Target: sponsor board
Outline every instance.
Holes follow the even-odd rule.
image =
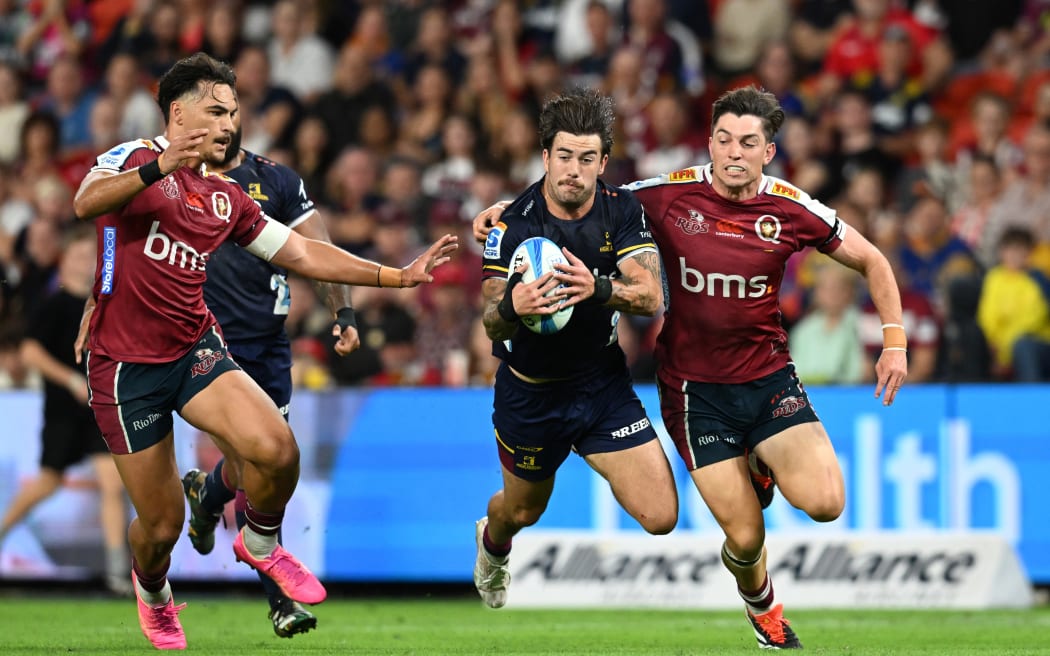
[[[1027,607],[1033,603],[1032,588],[1013,549],[998,535],[977,533],[900,534],[888,533],[863,534],[768,536],[768,568],[779,601],[793,608],[956,608],[973,609]],[[677,534],[658,537],[634,534],[596,534],[589,531],[525,531],[515,537],[511,570],[513,582],[508,595],[508,607],[579,607],[596,606],[734,609],[742,605],[733,579],[721,562],[722,539],[707,533],[700,535]]]

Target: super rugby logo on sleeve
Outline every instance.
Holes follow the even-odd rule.
[[[507,225],[500,221],[489,233],[486,240],[483,256],[486,259],[500,259],[500,247]]]
[[[128,157],[127,148],[125,145],[120,145],[98,157],[97,162],[98,167],[117,169],[121,167]]]
[[[103,230],[103,242],[101,286],[100,294],[112,294],[115,269],[116,227],[105,227]]]

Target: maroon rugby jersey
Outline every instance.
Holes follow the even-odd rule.
[[[230,177],[208,172],[203,165],[198,169],[181,168],[136,195],[126,206],[96,219],[99,246],[94,293],[97,305],[91,320],[89,349],[119,362],[160,363],[174,361],[189,351],[216,321],[202,299],[208,255],[229,238],[246,247],[258,237],[268,221],[258,206]],[[99,156],[92,170],[119,172],[132,169],[156,159],[168,143],[162,136],[153,141],[141,140],[124,143]]]
[[[787,258],[809,245],[828,253],[840,246],[845,227],[832,210],[783,180],[763,175],[756,198],[739,202],[720,197],[711,186],[711,165],[691,168],[626,185],[644,205],[655,241],[659,247],[668,286],[668,311],[655,349],[661,369],[678,378],[702,382],[740,383],[755,380],[785,366],[789,361],[787,335],[780,323],[779,292]]]

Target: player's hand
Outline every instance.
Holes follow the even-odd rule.
[[[88,405],[89,395],[89,391],[87,379],[77,371],[71,376],[66,388],[81,405]]]
[[[81,318],[77,336],[73,345],[75,361],[78,365],[82,362],[83,356],[87,349],[89,334],[90,319],[95,308],[95,303],[90,298],[85,305],[85,308]]]
[[[498,222],[502,214],[512,201],[499,201],[481,212],[475,217],[472,224],[473,230],[473,236],[478,243],[484,243],[488,235]]]
[[[430,273],[433,269],[449,261],[452,255],[458,248],[458,237],[449,234],[445,234],[409,265],[401,270],[401,287],[414,287],[422,283],[431,283],[433,279]]]
[[[557,288],[559,284],[552,271],[529,283],[517,283],[511,291],[514,310],[520,316],[553,314],[561,309],[562,305],[559,298],[546,295]],[[523,273],[529,269],[528,263],[524,263],[515,270],[516,273]]]
[[[595,277],[586,264],[563,246],[562,251],[568,261],[568,264],[554,264],[555,271],[553,275],[558,282],[562,286],[555,291],[554,296],[563,302],[563,306],[574,305],[591,297],[595,292]]]
[[[907,375],[907,359],[906,352],[883,350],[875,366],[877,381],[875,392],[875,398],[883,397],[883,406],[891,406]]]
[[[358,332],[356,328],[352,326],[347,326],[344,330],[337,324],[333,326],[332,335],[339,338],[334,347],[337,354],[344,357],[360,347],[360,340]]]
[[[200,153],[198,149],[203,143],[209,131],[205,128],[191,130],[171,139],[168,148],[164,150],[158,158],[158,165],[162,174],[167,175],[190,162],[200,158]]]

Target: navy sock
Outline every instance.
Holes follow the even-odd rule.
[[[204,511],[213,515],[221,514],[226,503],[235,499],[236,491],[229,488],[223,474],[225,459],[221,459],[216,465],[212,472],[207,475],[204,486],[205,490],[200,501],[201,507]]]
[[[267,595],[271,609],[275,608],[285,597],[276,583],[266,575],[257,572],[258,576]],[[235,504],[235,519],[238,530],[242,529],[247,524],[247,520],[245,512],[247,503],[246,496],[243,490],[237,490]],[[282,539],[281,532],[278,530],[278,542],[283,544]]]

